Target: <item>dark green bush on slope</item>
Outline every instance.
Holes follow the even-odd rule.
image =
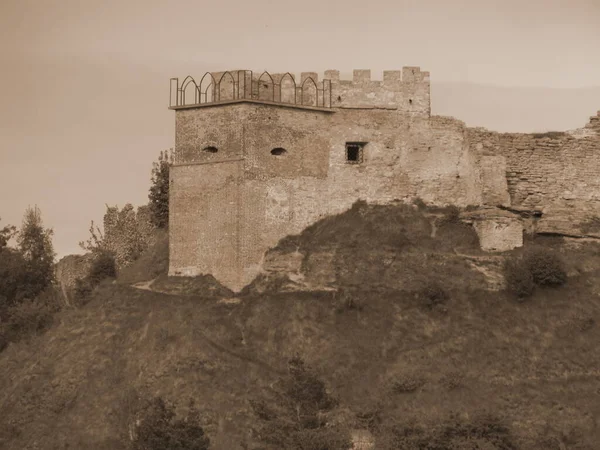
[[[209,450],[210,441],[200,424],[198,412],[192,402],[187,415],[184,419],[175,419],[174,405],[168,405],[161,397],[150,400],[142,409],[139,421],[135,428],[134,437],[131,444],[131,450]]]
[[[314,450],[349,450],[352,446],[348,430],[339,426],[332,426],[330,415],[337,406],[337,401],[327,391],[324,383],[316,375],[300,358],[291,358],[288,363],[288,374],[279,379],[270,397],[261,398],[250,402],[255,415],[259,420],[259,426],[253,431],[258,440],[265,444],[267,449]]]
[[[533,248],[526,251],[524,255],[520,258],[515,258],[507,260],[504,267],[504,274],[506,282],[507,290],[518,298],[522,299],[532,295],[536,286],[546,286],[553,287],[563,285],[567,280],[567,274],[563,260],[554,252],[543,248]]]
[[[116,265],[114,256],[109,251],[98,251],[95,256],[89,272],[83,279],[77,279],[75,287],[75,297],[78,301],[82,301],[89,296],[95,287],[104,279],[116,277]]]

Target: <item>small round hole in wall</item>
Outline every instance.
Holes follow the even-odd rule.
[[[412,104],[412,99],[409,99],[409,104]]]
[[[218,151],[219,150],[215,147],[213,146],[208,146],[203,149],[204,152],[211,153],[217,153]]]
[[[277,156],[281,156],[286,154],[288,152],[283,148],[279,147],[271,150],[271,155]]]

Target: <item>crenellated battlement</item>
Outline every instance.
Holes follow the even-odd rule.
[[[422,72],[419,67],[410,66],[397,70],[385,70],[381,80],[372,80],[371,70],[355,69],[351,79],[341,79],[339,70],[326,70],[321,81],[318,72],[301,72],[299,79],[295,74],[288,72],[284,73],[254,72],[250,70],[235,70],[219,72],[207,72],[198,81],[189,75],[180,83],[178,78],[171,78],[170,109],[176,109],[214,105],[243,101],[254,101],[307,108],[384,109],[396,110],[417,115],[430,115],[430,83],[429,72]]]

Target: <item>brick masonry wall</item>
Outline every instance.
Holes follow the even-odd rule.
[[[220,281],[237,290],[252,280],[261,270],[264,253],[284,236],[297,233],[320,218],[343,211],[360,198],[375,203],[384,203],[399,199],[409,200],[419,197],[430,203],[467,205],[481,203],[479,173],[468,147],[462,122],[441,118],[427,118],[395,110],[359,108],[318,111],[257,104],[233,104],[177,111],[176,163],[171,171],[170,246],[171,275],[194,275],[210,272]],[[346,141],[365,141],[362,164],[349,164],[346,160]],[[216,154],[202,151],[208,144],[219,149]],[[274,148],[286,149],[283,155],[270,154]],[[228,128],[224,125],[231,120],[237,121]]]

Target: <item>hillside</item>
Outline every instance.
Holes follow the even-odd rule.
[[[158,395],[183,405],[190,397],[196,400],[214,449],[256,448],[248,431],[256,421],[248,401],[268,389],[285,370],[287,359],[297,354],[313,367],[340,400],[340,420],[354,430],[371,429],[379,448],[401,448],[385,446],[388,429],[399,426],[435,428],[454,413],[473,421],[487,410],[499,415],[514,437],[514,447],[495,446],[481,437],[477,448],[562,449],[594,449],[600,438],[597,422],[600,417],[600,353],[596,347],[600,334],[600,244],[593,242],[539,236],[526,245],[557,249],[568,265],[569,282],[558,288],[537,289],[533,297],[520,303],[493,284],[501,257],[479,252],[473,231],[459,222],[451,210],[425,210],[402,206],[376,207],[358,204],[346,213],[319,222],[298,235],[285,238],[267,257],[271,270],[236,298],[210,277],[179,281],[161,275],[142,289],[129,286],[163,259],[154,254],[139,261],[118,283],[104,282],[84,307],[60,312],[49,332],[10,346],[0,354],[0,449],[125,449],[135,395]],[[433,298],[426,293],[432,286],[448,295]],[[285,256],[296,255],[296,263]]]

